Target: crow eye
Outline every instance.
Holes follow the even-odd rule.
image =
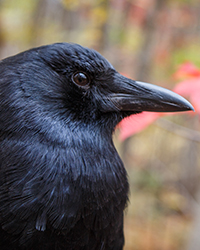
[[[86,74],[81,72],[76,72],[78,73],[75,73],[72,77],[73,82],[78,85],[81,86],[88,86],[90,82],[89,78]]]

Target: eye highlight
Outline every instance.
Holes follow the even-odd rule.
[[[88,75],[82,72],[75,72],[77,73],[73,74],[72,79],[75,84],[81,86],[81,87],[85,87],[89,85],[90,81],[89,77],[87,76]]]

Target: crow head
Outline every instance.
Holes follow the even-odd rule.
[[[6,79],[12,78],[16,81],[10,80],[12,86],[13,100],[12,105],[16,105],[20,116],[20,110],[24,110],[21,112],[22,120],[26,116],[29,121],[30,111],[37,112],[37,116],[43,113],[47,115],[41,115],[42,118],[47,117],[45,123],[49,119],[54,122],[59,118],[66,122],[70,116],[70,121],[79,121],[82,123],[98,123],[104,119],[104,121],[109,119],[113,122],[112,127],[114,128],[117,123],[126,116],[132,114],[144,111],[169,112],[193,110],[192,105],[182,97],[166,89],[150,84],[132,80],[125,77],[118,73],[109,62],[96,51],[86,48],[76,44],[59,43],[33,49],[6,59],[1,62],[0,66],[6,64],[7,72],[0,72]]]

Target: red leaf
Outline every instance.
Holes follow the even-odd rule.
[[[200,75],[200,71],[194,64],[190,62],[185,62],[187,63],[181,64],[179,68],[174,75],[175,79],[182,79],[190,77],[199,77]]]
[[[122,120],[119,125],[120,127],[120,134],[119,138],[122,140],[124,140],[132,135],[141,131],[149,125],[159,117],[163,115],[164,114],[159,113],[149,112],[145,112],[135,115],[133,115]]]

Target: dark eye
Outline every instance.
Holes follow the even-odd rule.
[[[90,82],[89,78],[86,74],[81,72],[76,72],[78,73],[75,73],[72,77],[73,82],[78,85],[81,86],[88,86]]]

